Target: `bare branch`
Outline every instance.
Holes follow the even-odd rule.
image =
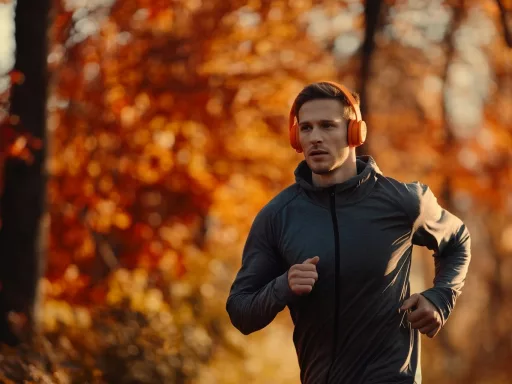
[[[506,43],[509,48],[512,48],[512,32],[510,28],[509,21],[510,17],[509,15],[512,11],[512,10],[507,10],[504,5],[502,1],[503,0],[496,0],[496,2],[500,11],[500,18],[502,23],[504,36],[505,40]]]

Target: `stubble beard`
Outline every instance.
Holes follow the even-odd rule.
[[[332,169],[325,167],[320,167],[317,169],[313,169],[312,167],[312,173],[319,175],[327,175],[331,173],[332,173],[333,169]]]
[[[329,165],[331,164],[319,164],[315,166],[313,165],[312,167],[310,164],[310,168],[313,174],[325,176],[325,175],[329,175],[331,173],[335,170],[335,167],[331,166]]]
[[[324,176],[329,175],[335,172],[343,163],[344,162],[336,162],[332,163],[330,162],[327,164],[319,164],[315,166],[310,164],[310,168],[313,174]]]

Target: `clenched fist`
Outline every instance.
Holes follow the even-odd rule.
[[[413,294],[405,301],[400,309],[403,311],[412,310],[407,316],[408,319],[411,324],[412,328],[417,329],[423,334],[425,334],[430,338],[435,337],[442,327],[442,319],[440,314],[436,308],[427,298],[420,294]]]
[[[319,257],[315,256],[306,260],[301,264],[296,264],[290,267],[288,274],[288,283],[290,287],[294,294],[299,295],[309,294],[312,290],[314,285],[318,278],[318,274],[316,268],[316,266],[319,261]]]

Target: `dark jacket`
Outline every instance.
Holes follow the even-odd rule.
[[[433,287],[421,293],[439,309],[444,324],[448,318],[463,287],[470,260],[470,235],[462,221],[441,207],[428,187],[420,183],[402,183],[382,175],[372,157],[364,156],[357,159],[358,174],[345,182],[328,188],[312,186],[311,171],[304,160],[295,171],[296,183],[281,192],[264,207],[255,218],[244,248],[241,267],[232,286],[226,308],[234,326],[244,334],[249,334],[267,326],[288,305],[294,325],[293,339],[298,355],[301,382],[306,384],[421,383],[419,355],[420,340],[418,331],[412,329],[400,307],[410,293],[409,278],[413,245],[427,246],[433,253],[436,271]],[[295,296],[288,285],[287,274],[289,267],[317,255],[321,258],[317,266],[319,278],[310,295]]]

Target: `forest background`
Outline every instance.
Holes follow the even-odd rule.
[[[245,337],[232,327],[224,307],[229,288],[241,261],[241,250],[255,214],[273,196],[293,181],[293,170],[301,157],[288,146],[286,116],[295,95],[308,83],[324,79],[338,80],[360,93],[363,113],[369,127],[368,141],[358,152],[372,155],[386,175],[405,181],[419,180],[431,186],[442,205],[462,218],[471,230],[473,258],[464,292],[443,331],[434,339],[423,339],[422,363],[424,383],[512,383],[512,0],[374,0],[370,1],[264,0],[17,0],[0,0],[0,342],[0,381],[7,383],[267,383],[290,384],[298,382],[298,365],[292,341],[292,324],[285,309],[269,328]],[[432,285],[433,255],[415,248],[412,278],[414,292]]]

